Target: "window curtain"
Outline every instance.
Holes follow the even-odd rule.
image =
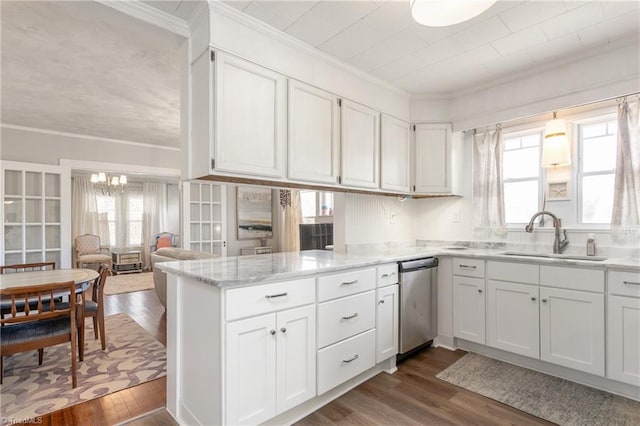
[[[143,268],[150,268],[151,264],[150,259],[151,247],[154,243],[153,239],[156,234],[166,231],[167,223],[167,185],[158,183],[146,182],[142,185],[143,197],[143,210],[142,233]]]
[[[101,222],[98,212],[96,194],[92,184],[87,178],[81,177],[73,177],[72,182],[72,239],[75,247],[75,238],[84,234],[89,234],[98,235],[100,238],[101,245],[109,245],[109,240],[108,223],[105,229],[100,227]],[[72,254],[75,263],[75,248]]]
[[[291,251],[300,251],[300,232],[299,228],[302,221],[302,216],[300,192],[293,190],[280,190],[280,216],[279,221],[282,226],[280,226],[277,241],[277,246],[279,250],[284,252]]]
[[[611,225],[611,230],[614,238],[620,240],[632,240],[636,241],[640,239],[640,108],[639,101],[628,103],[625,97],[618,105],[618,121],[617,154],[614,189],[614,198]]]
[[[473,219],[474,232],[477,237],[484,238],[500,237],[506,235],[503,181],[503,142],[501,129],[497,127],[496,131],[487,131],[483,133],[476,133],[472,134],[473,152],[473,193],[472,202],[474,214]]]

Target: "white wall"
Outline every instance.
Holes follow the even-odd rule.
[[[169,149],[148,145],[132,143],[121,143],[104,139],[76,136],[69,134],[51,133],[13,128],[2,126],[0,130],[0,159],[7,160],[46,164],[58,164],[59,159],[93,161],[165,168],[180,169],[181,161],[179,149]]]
[[[390,197],[344,193],[334,193],[334,242],[335,250],[343,252],[353,246],[360,244],[367,244],[388,242],[395,243],[413,242],[416,238],[416,225],[417,205],[416,200],[406,200],[402,202],[396,197]]]

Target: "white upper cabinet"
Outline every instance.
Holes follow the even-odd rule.
[[[214,122],[215,170],[226,172],[247,174],[275,178],[283,178],[283,151],[285,136],[285,127],[286,77],[255,64],[227,54],[216,52],[215,63],[215,118]]]
[[[341,164],[342,176],[341,183],[347,186],[375,189],[379,187],[379,157],[380,153],[379,122],[379,113],[371,108],[342,99],[341,116]]]
[[[339,122],[340,118],[338,100],[337,96],[295,80],[289,80],[288,109],[288,179],[319,183],[336,184],[338,175],[338,159],[340,128]]]
[[[452,169],[452,153],[451,126],[447,123],[442,124],[421,124],[415,125],[415,148],[414,167],[415,173],[414,192],[419,193],[451,193],[453,176]]]
[[[410,124],[383,114],[381,117],[381,171],[380,188],[384,190],[404,192],[410,192]]]

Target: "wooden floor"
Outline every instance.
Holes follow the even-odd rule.
[[[390,375],[383,373],[364,383],[300,421],[297,425],[327,425],[331,424],[350,425],[441,425],[447,424],[464,425],[536,425],[549,423],[503,404],[437,379],[435,375],[464,355],[464,351],[453,352],[443,349],[430,348],[399,364],[397,373]],[[112,425],[134,419],[130,425],[174,425],[174,421],[166,411],[157,409],[165,406],[166,394],[166,378],[161,378],[46,415],[40,424],[49,425]],[[105,297],[106,314],[126,313],[160,341],[166,343],[166,320],[164,311],[154,290]],[[148,417],[143,414],[154,411]]]

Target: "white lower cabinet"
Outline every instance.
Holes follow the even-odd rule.
[[[398,322],[399,318],[398,311],[399,306],[398,297],[399,293],[398,284],[380,288],[377,290],[376,315],[376,363],[382,362],[398,353]]]
[[[368,331],[327,347],[318,351],[318,373],[317,390],[318,396],[331,389],[365,371],[375,365],[375,344],[376,334],[374,329]]]
[[[454,336],[460,338],[481,344],[485,344],[485,279],[454,276],[453,281],[454,309]]]
[[[544,287],[540,287],[540,345],[541,359],[556,364],[598,375],[604,376],[605,329],[604,324],[604,295],[586,292]]]
[[[609,295],[607,309],[607,377],[640,387],[640,299]],[[609,284],[611,288],[611,278]]]
[[[488,280],[487,285],[487,345],[497,348],[527,356],[539,358],[539,305],[538,296],[539,290],[538,286]]]
[[[315,396],[316,383],[315,346],[316,317],[315,304],[227,323],[226,330],[226,424],[255,424],[263,422]]]

